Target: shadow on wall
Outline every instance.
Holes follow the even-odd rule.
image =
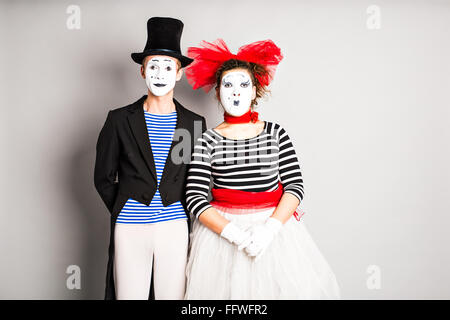
[[[99,56],[96,62],[90,57],[90,62],[86,63],[85,78],[79,87],[77,98],[67,102],[69,108],[76,108],[80,110],[80,117],[77,121],[84,125],[77,133],[77,137],[73,140],[72,153],[69,157],[71,161],[67,163],[67,191],[69,199],[74,203],[79,214],[78,225],[75,229],[79,231],[79,244],[74,244],[78,249],[79,254],[77,262],[81,269],[81,290],[69,290],[66,299],[103,299],[105,286],[109,239],[110,235],[110,216],[109,212],[103,203],[94,186],[95,148],[99,133],[103,125],[109,110],[121,107],[133,102],[146,93],[146,87],[139,73],[139,65],[130,65],[129,61],[117,61]],[[212,114],[217,115],[220,111],[215,100],[211,109],[211,98],[199,89],[194,92],[184,76],[177,84],[174,97],[189,109],[206,117],[205,110]]]
[[[81,269],[81,290],[71,290],[68,298],[77,299],[104,299],[104,294],[110,232],[110,214],[94,187],[94,172],[96,145],[99,133],[103,125],[109,110],[114,109],[138,99],[139,95],[132,95],[131,91],[139,92],[139,88],[131,89],[133,82],[130,78],[132,69],[127,62],[105,59],[101,57],[96,61],[91,57],[90,63],[86,63],[85,78],[79,88],[77,99],[68,102],[71,108],[78,108],[82,113],[78,122],[84,125],[79,131],[72,147],[71,161],[67,163],[67,172],[71,172],[67,178],[67,192],[78,208],[76,210],[79,214],[79,224],[76,229],[79,230],[78,258],[77,263]]]

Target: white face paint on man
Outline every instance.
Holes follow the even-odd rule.
[[[156,56],[149,59],[146,65],[145,74],[145,79],[147,86],[151,92],[156,96],[164,96],[174,88],[177,79],[177,66],[174,60],[164,56]]]
[[[240,116],[244,114],[249,110],[252,100],[256,97],[256,92],[253,88],[252,81],[249,74],[243,70],[237,70],[235,71],[230,71],[223,76],[220,88],[220,101],[226,112],[233,116]]]

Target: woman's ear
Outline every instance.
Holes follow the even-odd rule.
[[[216,96],[217,99],[220,103],[220,88],[218,87],[215,88]]]
[[[256,98],[256,86],[252,86],[252,100],[255,100]]]

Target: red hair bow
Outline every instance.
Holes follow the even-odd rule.
[[[240,47],[237,54],[232,54],[225,43],[222,39],[217,39],[212,43],[205,41],[201,41],[201,47],[188,47],[187,56],[195,60],[186,69],[186,77],[191,86],[195,89],[202,87],[207,92],[212,88],[216,81],[215,73],[224,62],[231,59],[236,59],[254,63],[261,65],[268,71],[264,74],[255,74],[255,77],[262,86],[267,86],[272,81],[276,67],[283,58],[280,48],[276,46],[272,40],[267,40],[259,41]]]

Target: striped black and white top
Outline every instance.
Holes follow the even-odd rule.
[[[198,218],[201,213],[212,205],[207,200],[211,179],[215,188],[225,188],[257,192],[276,190],[279,180],[283,186],[284,191],[292,194],[302,201],[304,193],[302,176],[299,163],[292,143],[285,129],[277,123],[265,121],[263,131],[255,137],[246,139],[230,139],[223,136],[213,129],[207,129],[196,142],[194,148],[188,172],[186,190],[186,202],[189,212]]]
[[[177,117],[176,110],[168,114],[161,114],[151,113],[144,110],[149,139],[149,145],[152,149],[156,170],[158,187],[152,200],[149,207],[131,198],[128,199],[118,216],[116,223],[135,224],[145,224],[180,219],[187,219],[186,213],[180,201],[173,203],[166,207],[163,205],[159,189],[160,182],[165,164],[172,141],[176,125]]]

